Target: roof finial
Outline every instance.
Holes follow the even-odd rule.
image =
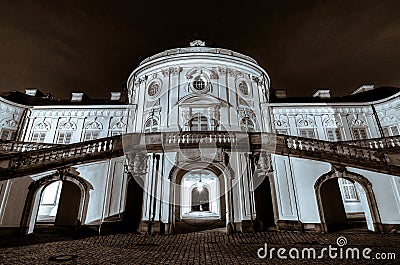
[[[205,42],[200,40],[193,40],[195,41],[190,42],[190,46],[193,47],[205,46]]]

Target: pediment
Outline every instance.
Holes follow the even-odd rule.
[[[194,94],[183,97],[183,98],[177,102],[177,105],[192,105],[190,106],[196,105],[207,106],[205,105],[213,106],[217,105],[219,106],[223,106],[225,107],[231,105],[225,101],[210,95],[203,94],[197,95],[192,95]]]

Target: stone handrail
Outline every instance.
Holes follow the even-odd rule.
[[[208,132],[196,131],[194,132],[190,131],[185,132],[175,133],[163,133],[163,139],[165,144],[189,144],[208,143],[221,144],[225,143],[229,143],[233,144],[237,141],[234,133],[225,132],[217,131]]]
[[[399,148],[400,146],[400,137],[398,134],[397,136],[393,136],[382,138],[376,138],[359,140],[343,141],[341,143],[345,144],[361,146],[362,147],[366,147],[372,149],[397,148],[395,147]]]
[[[58,145],[51,147],[22,152],[4,154],[0,156],[0,180],[46,171],[62,167],[119,156],[132,152],[140,152],[144,154],[168,151],[174,152],[182,148],[196,148],[201,144],[214,144],[227,150],[232,150],[248,152],[257,152],[262,151],[276,154],[287,155],[339,164],[346,166],[352,166],[389,174],[400,175],[400,165],[398,154],[389,152],[391,147],[377,149],[362,146],[352,143],[332,142],[286,135],[279,135],[268,133],[222,132],[218,131],[208,132],[195,132],[160,132],[144,134],[136,133],[65,145]],[[397,139],[390,138],[390,141]]]
[[[2,154],[12,152],[23,152],[42,149],[55,147],[60,145],[56,144],[40,143],[30,142],[12,141],[8,141],[0,140],[0,153]]]
[[[293,150],[296,151],[309,152],[317,154],[315,155],[332,156],[341,156],[342,160],[347,159],[365,160],[366,161],[386,163],[388,162],[382,150],[374,150],[368,147],[364,147],[356,145],[344,144],[340,142],[330,142],[313,139],[299,137],[293,136],[286,136],[286,145],[289,152]]]
[[[121,136],[115,136],[113,137],[105,138],[89,141],[65,145],[58,145],[54,147],[24,152],[7,154],[0,157],[0,169],[7,169],[8,171],[17,170],[23,170],[26,168],[30,168],[41,167],[48,164],[54,163],[65,164],[71,160],[75,161],[84,159],[89,161],[91,157],[111,153],[115,151],[122,151]]]

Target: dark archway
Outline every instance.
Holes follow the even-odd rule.
[[[254,194],[255,198],[255,202],[257,217],[257,230],[264,231],[268,229],[268,227],[275,227],[274,216],[273,202],[270,183],[269,178],[265,177],[263,181],[256,189]]]
[[[350,220],[350,224],[346,212],[343,202],[343,198],[340,189],[338,179],[345,179],[356,184],[359,188],[361,202],[364,207],[364,216],[362,221],[367,223],[368,230],[380,232],[383,231],[378,209],[371,184],[368,179],[361,175],[356,173],[350,172],[346,169],[339,169],[333,168],[331,171],[321,176],[316,182],[314,186],[321,220],[321,230],[325,232],[329,232],[352,228],[352,224],[355,220]]]
[[[209,190],[206,188],[205,187],[200,190],[198,187],[195,187],[192,191],[192,196],[191,211],[209,211]]]
[[[129,231],[137,231],[139,224],[141,220],[142,213],[143,197],[143,181],[140,177],[134,178],[136,177],[130,177],[128,182],[127,189],[126,197],[125,210],[123,214],[123,221],[125,229]]]
[[[320,190],[321,202],[324,218],[325,216],[325,221],[327,232],[331,232],[338,231],[344,229],[347,225],[347,221],[346,214],[337,178],[333,178],[326,181],[321,185]]]
[[[82,196],[80,188],[76,184],[69,181],[63,181],[63,184],[59,201],[59,204],[56,216],[55,222],[55,226],[74,227],[79,226],[80,222],[78,218],[79,216],[81,197]]]

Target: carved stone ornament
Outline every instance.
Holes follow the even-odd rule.
[[[298,127],[312,127],[314,126],[314,122],[312,120],[308,119],[300,119],[297,123]]]
[[[190,41],[190,46],[193,47],[203,47],[205,46],[205,42],[200,40],[195,40],[191,42]]]
[[[165,77],[166,77],[171,74],[172,75],[178,75],[182,70],[182,68],[180,67],[169,67],[171,68],[162,69],[161,72],[164,78]]]
[[[33,128],[34,131],[49,131],[51,129],[51,125],[47,122],[43,121],[45,122],[41,122],[35,125]]]
[[[146,174],[147,168],[147,164],[148,156],[144,154],[138,153],[128,153],[130,154],[126,154],[126,156],[128,164],[128,168],[132,175],[142,174]]]
[[[366,127],[366,122],[362,120],[358,119],[354,119],[351,124],[352,127]]]
[[[76,130],[77,127],[76,124],[70,121],[68,121],[64,123],[59,126],[59,129],[62,130]]]
[[[8,119],[10,120],[4,120],[1,122],[1,126],[4,127],[12,128],[16,128],[18,123],[16,123],[18,122],[12,119]]]
[[[112,125],[111,129],[115,129],[120,130],[124,129],[126,126],[126,124],[121,120],[117,122],[113,125]]]
[[[261,152],[258,156],[257,166],[257,170],[260,172],[267,173],[272,171],[272,163],[271,154],[269,154],[265,152]]]
[[[340,123],[333,117],[329,117],[325,119],[322,122],[324,127],[339,127],[340,125]]]
[[[90,122],[85,125],[85,129],[88,130],[99,130],[103,129],[103,125],[100,122],[96,121],[92,121]]]

